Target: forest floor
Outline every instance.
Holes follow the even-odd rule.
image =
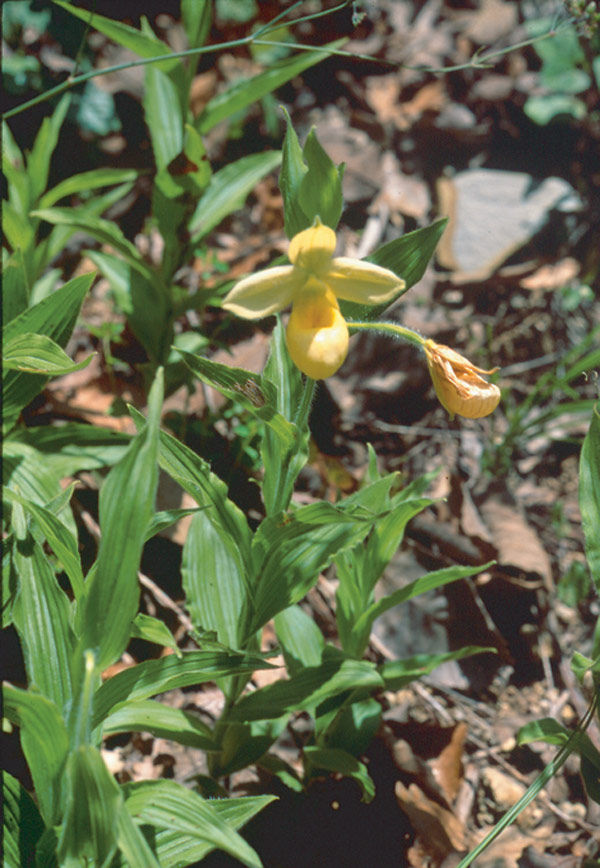
[[[210,157],[217,167],[243,154],[280,146],[284,130],[279,104],[287,107],[302,142],[312,126],[335,164],[346,163],[339,244],[345,255],[363,257],[382,244],[447,214],[451,223],[424,278],[387,312],[388,317],[462,353],[482,368],[499,367],[503,399],[496,413],[482,420],[450,419],[435,398],[425,364],[415,349],[371,334],[353,338],[347,361],[336,376],[320,384],[311,416],[313,454],[299,481],[298,500],[335,499],[358,488],[367,465],[367,443],[374,447],[382,471],[400,471],[405,482],[438,469],[431,491],[436,503],[410,522],[404,542],[382,580],[387,592],[434,568],[496,561],[487,571],[390,611],[377,622],[369,653],[377,661],[479,644],[496,652],[445,665],[403,690],[381,696],[384,723],[366,759],[378,793],[366,806],[354,781],[318,779],[305,796],[291,793],[252,769],[229,780],[231,794],[277,791],[280,798],[245,829],[267,868],[303,866],[449,868],[517,801],[557,749],[538,742],[520,748],[515,739],[521,725],[549,716],[570,727],[584,715],[588,701],[570,668],[572,652],[589,653],[599,608],[587,581],[578,498],[578,454],[591,417],[579,402],[598,397],[598,373],[584,364],[600,337],[598,226],[600,218],[600,96],[592,82],[552,117],[557,92],[543,82],[544,64],[551,64],[550,40],[501,54],[501,50],[528,39],[538,21],[550,26],[560,6],[542,2],[383,1],[361,4],[367,15],[353,28],[350,7],[306,25],[295,36],[314,45],[347,35],[346,51],[375,58],[330,57],[278,91],[276,101],[259,103],[238,122],[238,137],[219,126],[206,139]],[[69,350],[86,356],[92,344],[98,355],[88,368],[53,381],[27,421],[73,418],[130,431],[115,401],[143,401],[139,345],[125,326],[113,344],[90,336],[89,326],[124,322],[109,304],[106,282],[94,286]],[[600,853],[600,807],[587,797],[573,756],[532,804],[475,863],[480,868],[581,868]],[[185,282],[215,281],[256,270],[287,249],[276,174],[262,181],[240,211],[217,228],[181,278]],[[216,394],[200,387],[191,396],[184,388],[167,399],[165,425],[198,447],[230,487],[230,495],[251,515],[260,509],[251,463],[232,449],[241,422]],[[91,152],[106,165],[147,168],[151,153],[139,109],[144,73],[132,70],[97,81],[113,94],[122,128],[85,140],[73,125],[70,171],[84,168]],[[204,770],[201,754],[159,739],[138,735],[126,741],[112,739],[104,753],[122,780],[166,776],[184,780]],[[180,561],[184,526],[150,543],[144,558],[144,606],[184,637],[180,588],[170,580]],[[239,325],[226,331],[231,346],[212,351],[218,360],[260,371],[267,353],[270,322]],[[243,48],[224,52],[202,66],[193,88],[199,105],[227,83],[254,71],[256,63]],[[335,637],[335,581],[325,574],[303,603],[329,639]],[[149,181],[144,180],[116,218],[132,240],[139,236],[149,209]],[[172,692],[166,700],[214,718],[220,693],[209,689]],[[177,4],[163,3],[160,14],[149,4],[149,20],[176,49],[182,44]],[[215,43],[238,36],[236,24],[217,18],[210,39]],[[97,63],[119,62],[115,47],[96,35]],[[159,509],[187,505],[165,484]],[[288,761],[297,762],[298,748],[289,736],[277,747]],[[488,68],[477,68],[470,60],[491,46],[496,53]],[[573,65],[588,70],[589,43],[584,37]],[[260,3],[260,20],[272,18],[280,3]],[[82,271],[81,244],[63,254]],[[215,853],[203,865],[233,865],[232,859]],[[78,492],[83,526],[92,500]],[[208,311],[212,332],[224,314]],[[98,3],[97,11],[114,15],[111,4]],[[440,74],[422,69],[460,67]]]

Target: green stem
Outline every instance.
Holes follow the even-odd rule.
[[[371,330],[404,340],[420,348],[426,343],[426,339],[414,331],[395,323],[387,322],[357,322],[351,321],[347,323],[351,333],[363,330]]]

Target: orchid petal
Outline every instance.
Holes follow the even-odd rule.
[[[241,280],[232,288],[225,298],[222,307],[226,310],[240,317],[248,319],[259,319],[280,311],[284,309],[291,304],[294,294],[298,292],[306,280],[306,276],[289,265],[275,267],[264,270]]]
[[[390,301],[405,288],[405,282],[390,270],[366,261],[343,257],[336,257],[331,262],[330,269],[322,278],[331,289],[337,298],[357,303],[374,305]]]

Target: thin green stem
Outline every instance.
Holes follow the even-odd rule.
[[[383,322],[357,322],[349,321],[348,326],[351,333],[363,330],[371,330],[404,340],[421,348],[425,345],[426,339],[414,331],[395,323]]]
[[[210,46],[204,46],[133,61],[99,69],[95,69],[83,74],[69,77],[58,85],[2,114],[2,119],[7,120],[49,99],[96,77],[122,71],[129,68],[194,56],[213,53],[254,43],[260,45],[291,47],[301,51],[322,51],[327,54],[374,62],[395,68],[402,68],[438,74],[472,68],[486,68],[493,61],[515,50],[532,45],[556,35],[560,29],[573,23],[575,19],[571,17],[557,27],[552,27],[548,32],[481,56],[479,49],[468,62],[454,66],[438,67],[415,66],[387,61],[369,54],[356,53],[343,49],[335,49],[312,45],[264,40],[259,38],[275,29],[274,25],[283,17],[283,12],[266,25],[248,36]],[[329,14],[345,7],[349,3],[343,2],[336,7],[293,20],[292,24]]]

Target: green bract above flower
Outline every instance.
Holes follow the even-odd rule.
[[[389,270],[365,261],[333,256],[336,244],[336,233],[317,218],[313,226],[299,233],[291,240],[288,253],[291,265],[270,268],[248,277],[237,283],[226,296],[223,305],[225,309],[243,318],[256,319],[281,311],[291,304],[292,311],[286,331],[286,342],[293,361],[302,372],[315,379],[326,378],[335,373],[346,358],[349,338],[347,325],[339,309],[338,299],[371,305],[388,302],[403,290],[406,283]]]

